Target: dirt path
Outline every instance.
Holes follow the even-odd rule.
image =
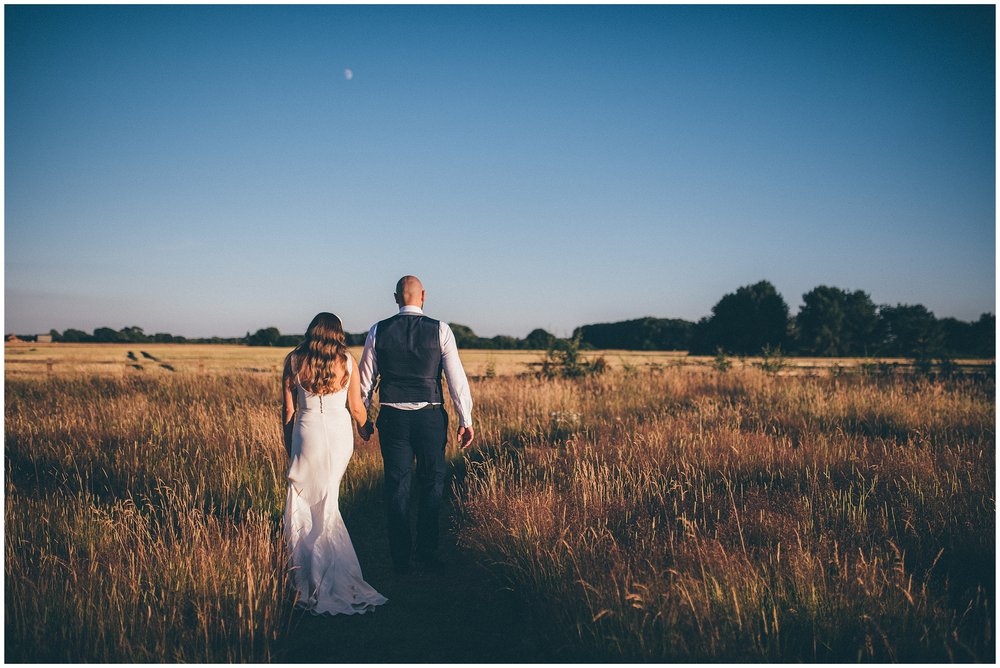
[[[378,662],[409,663],[444,662],[511,662],[544,661],[548,658],[532,628],[531,620],[515,595],[501,586],[487,571],[456,545],[452,519],[453,504],[449,501],[442,506],[442,540],[440,555],[447,567],[440,573],[414,571],[407,575],[394,575],[389,556],[381,489],[366,498],[363,507],[345,508],[345,519],[366,580],[389,599],[388,603],[364,615],[328,617],[296,612],[288,636],[279,651],[278,662]]]

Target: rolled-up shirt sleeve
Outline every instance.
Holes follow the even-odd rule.
[[[366,408],[370,408],[373,393],[378,372],[374,349],[377,323],[370,328],[366,338],[359,366],[360,368],[360,391]]]
[[[472,400],[468,380],[458,353],[456,341],[452,330],[446,322],[440,322],[440,340],[442,356],[442,364],[452,402],[459,417],[459,426],[472,427]],[[374,328],[369,338],[373,338]]]

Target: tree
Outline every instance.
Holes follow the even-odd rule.
[[[971,352],[978,357],[994,358],[996,349],[996,318],[994,314],[984,313],[980,316],[979,320],[972,324],[971,348]]]
[[[144,334],[143,328],[136,326],[132,326],[128,327],[125,327],[119,332],[123,341],[139,343],[149,342],[150,338]]]
[[[995,357],[995,315],[984,312],[976,322],[964,322],[951,317],[943,318],[938,321],[941,332],[943,352],[952,357],[975,357],[986,358]]]
[[[521,347],[530,350],[546,350],[551,347],[556,338],[555,336],[544,329],[540,328],[536,328],[529,333],[521,343]]]
[[[260,329],[247,339],[247,345],[254,346],[277,346],[281,336],[280,331],[275,327],[267,327],[269,328]]]
[[[852,293],[834,287],[819,286],[803,295],[804,304],[796,318],[796,338],[800,352],[816,355],[835,356],[847,356],[866,355],[874,346],[879,323],[876,308],[869,295],[860,290]]]
[[[652,350],[685,350],[689,347],[694,323],[679,319],[646,318],[610,323],[603,323],[581,326],[574,331],[574,336],[579,335],[583,344],[599,349]]]
[[[518,348],[519,340],[513,337],[506,335],[498,335],[488,340],[492,343],[492,349],[501,349],[505,350]]]
[[[734,293],[726,294],[712,309],[712,317],[704,318],[695,325],[692,340],[692,351],[710,355],[719,348],[729,354],[757,354],[766,346],[773,348],[785,344],[789,325],[789,310],[787,304],[769,281],[761,281],[755,284],[741,287]]]
[[[472,329],[467,326],[455,323],[449,323],[454,335],[456,343],[459,348],[465,348],[476,347],[479,339],[475,334]]]
[[[943,340],[941,328],[933,313],[921,305],[908,305],[898,304],[894,307],[886,305],[879,308],[879,316],[883,324],[885,335],[883,340],[881,352],[886,355],[924,359],[928,359],[942,354]]]
[[[76,343],[77,342],[85,342],[93,340],[92,336],[81,330],[69,328],[63,331],[61,338],[62,342]]]
[[[974,323],[964,322],[951,317],[939,319],[938,324],[941,332],[943,353],[951,357],[958,357],[976,354],[972,352],[975,347],[974,339]]]
[[[867,356],[874,352],[881,338],[881,325],[876,306],[872,301],[869,294],[858,290],[846,295],[845,312],[846,342],[845,340],[844,354],[852,356]]]
[[[273,345],[280,347],[297,347],[304,339],[304,335],[285,334],[279,336],[275,341]],[[345,336],[345,343],[350,346],[350,343],[346,341],[346,334]]]
[[[101,327],[94,330],[93,341],[100,343],[110,343],[127,342],[119,331],[113,329],[108,327]]]
[[[820,286],[803,295],[804,304],[796,318],[797,341],[800,352],[809,354],[835,356],[840,355],[843,346],[845,314],[844,309],[845,294],[841,289],[825,286]]]

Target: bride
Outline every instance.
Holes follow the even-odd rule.
[[[339,509],[339,486],[354,449],[352,415],[359,424],[362,437],[367,441],[373,430],[361,397],[353,358],[347,349],[342,323],[336,315],[322,311],[313,318],[303,341],[285,359],[282,382],[284,398],[284,442],[290,461],[284,523],[293,584],[296,591],[296,605],[317,614],[353,614],[366,612],[386,602],[386,598],[364,581],[358,560]]]

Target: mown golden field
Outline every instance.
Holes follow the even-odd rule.
[[[456,568],[449,578],[513,590],[530,638],[514,660],[989,661],[995,660],[995,382],[991,372],[932,379],[883,367],[880,374],[838,367],[768,374],[748,362],[723,372],[680,355],[603,352],[610,370],[580,379],[544,379],[525,373],[541,353],[478,351],[462,354],[472,379],[478,445],[464,456],[449,446],[455,495],[449,519],[456,549],[476,568]],[[278,370],[284,351],[235,346],[19,344],[5,349],[5,658],[9,661],[265,661],[286,659],[287,637],[297,629],[286,588],[281,529],[286,464],[278,424]],[[379,533],[382,517],[376,508],[382,470],[377,443],[357,443],[341,496],[355,542]],[[461,636],[448,621],[457,616],[466,631],[488,623],[460,593],[410,621],[419,633]],[[317,620],[316,633],[378,635],[406,603],[406,586],[398,585],[385,609],[360,620]],[[388,587],[378,564],[359,549],[368,580]],[[344,661],[335,642],[312,660]],[[394,660],[435,660],[421,648]],[[469,643],[467,661],[490,660]],[[364,650],[373,661],[385,656],[375,642]]]
[[[5,345],[6,376],[50,372],[89,372],[101,374],[118,374],[140,371],[156,373],[185,372],[211,373],[216,372],[279,372],[284,357],[290,349],[236,345],[130,343],[114,344],[73,343],[18,343]],[[516,350],[464,350],[459,352],[469,376],[514,375],[532,372],[538,368],[545,355],[544,351]],[[602,356],[611,369],[639,369],[655,371],[662,367],[712,367],[713,357],[691,356],[684,352],[633,351],[604,350],[583,352],[584,357],[591,360]],[[824,358],[790,357],[784,360],[785,374],[799,375],[882,364],[904,369],[911,366],[909,360],[889,358]],[[989,360],[960,359],[952,361],[960,368],[982,370],[988,366]],[[730,359],[734,368],[760,366],[760,357]],[[351,349],[356,360],[361,359],[361,346]]]

